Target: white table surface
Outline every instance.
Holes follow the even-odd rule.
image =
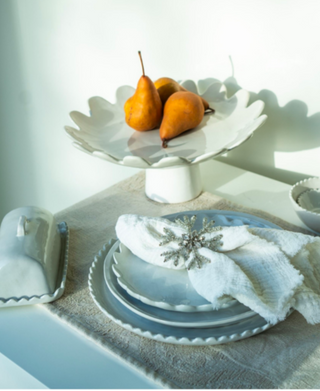
[[[159,388],[158,386],[132,369],[112,355],[107,353],[93,343],[47,312],[39,305],[31,306],[0,309],[0,388],[137,388],[141,389],[150,388]],[[208,161],[201,166],[204,189],[232,201],[249,207],[261,209],[299,226],[307,228],[297,217],[291,206],[288,194],[290,186],[286,184],[215,161]]]

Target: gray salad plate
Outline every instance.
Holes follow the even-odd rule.
[[[140,316],[155,322],[177,327],[194,328],[216,327],[237,322],[241,320],[256,316],[255,312],[234,300],[232,305],[215,312],[211,306],[211,311],[197,312],[186,312],[170,311],[145,304],[141,301],[131,296],[117,283],[117,279],[112,270],[113,258],[114,254],[120,249],[122,245],[118,240],[110,249],[104,261],[104,275],[105,281],[110,291],[117,300],[130,310]],[[158,267],[153,265],[157,269]]]

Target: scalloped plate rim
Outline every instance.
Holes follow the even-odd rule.
[[[107,253],[115,242],[114,240],[111,240],[106,244],[103,247],[95,257],[93,262],[89,270],[88,282],[90,294],[97,307],[110,319],[123,328],[136,334],[143,337],[161,342],[182,345],[197,346],[212,345],[216,345],[235,341],[247,338],[258,334],[274,326],[268,322],[264,326],[246,330],[240,333],[235,333],[229,336],[221,335],[219,338],[213,337],[204,338],[198,337],[191,339],[187,337],[182,337],[180,338],[172,336],[165,336],[160,333],[154,334],[148,330],[144,330],[129,323],[125,323],[111,314],[99,301],[95,293],[95,283],[97,266],[99,262],[103,265],[104,259]],[[103,276],[100,272],[97,276],[103,279]],[[198,330],[201,334],[201,329]]]

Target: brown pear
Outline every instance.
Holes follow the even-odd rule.
[[[163,106],[158,91],[149,77],[145,75],[144,67],[140,51],[138,53],[140,58],[143,74],[139,80],[136,90],[133,96],[127,100],[124,106],[125,116],[126,123],[135,130],[140,131],[146,131],[159,127],[162,117]]]
[[[168,140],[169,140],[177,136],[186,131],[194,128],[200,124],[204,115],[204,107],[201,98],[197,95],[188,91],[179,91],[170,96],[165,105],[163,118],[160,129],[160,135],[162,142],[162,146],[166,149]]]
[[[174,83],[170,82],[158,88],[157,89],[158,92],[163,105],[164,106],[169,97],[173,94],[177,92],[182,91],[180,88],[179,84],[175,82]]]
[[[177,82],[176,81],[172,79],[167,77],[163,77],[155,81],[154,84],[157,89],[161,99],[163,105],[166,105],[165,104],[167,100],[173,93],[181,91],[188,91]],[[211,111],[209,104],[204,98],[200,97],[202,101],[204,107],[204,111],[208,110],[209,108]]]
[[[179,87],[184,88],[178,84],[174,79],[166,77],[165,77],[157,79],[154,83],[156,88],[158,89],[163,86],[169,83],[177,84],[178,86]]]

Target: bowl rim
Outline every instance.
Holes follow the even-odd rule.
[[[300,181],[293,185],[290,190],[289,193],[289,197],[296,207],[300,210],[312,215],[320,217],[320,213],[313,212],[301,207],[293,197],[293,195],[292,194],[294,189],[300,185],[304,184],[312,180],[317,179],[320,181],[320,177],[314,176],[316,177],[311,177]],[[298,194],[301,195],[301,194],[302,193]]]

